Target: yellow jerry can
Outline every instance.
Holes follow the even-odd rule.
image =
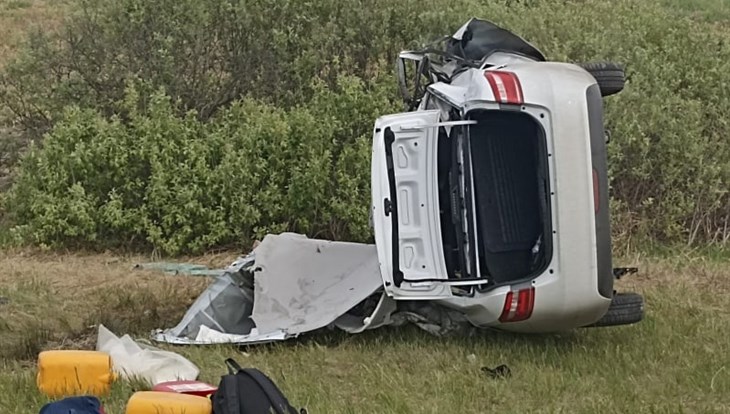
[[[205,397],[183,394],[165,392],[149,391],[141,391],[133,394],[127,404],[125,414],[212,414],[212,405],[210,400]]]
[[[96,351],[57,350],[40,352],[38,359],[37,385],[41,392],[52,398],[79,395],[88,395],[101,396],[108,393],[114,379],[111,358],[108,354]]]

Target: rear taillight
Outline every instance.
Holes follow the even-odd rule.
[[[592,171],[593,175],[593,185],[594,207],[594,211],[596,214],[599,210],[600,195],[599,182],[597,170],[594,167]]]
[[[513,104],[520,105],[524,103],[524,99],[521,84],[517,76],[513,72],[497,71],[490,71],[485,71],[484,75],[488,82],[492,90],[496,102],[507,104]]]
[[[531,315],[534,307],[535,291],[534,286],[516,291],[511,291],[507,293],[502,313],[499,319],[500,322],[515,322],[527,320]]]

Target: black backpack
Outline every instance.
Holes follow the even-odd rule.
[[[289,402],[272,380],[260,371],[253,368],[242,369],[234,360],[229,358],[225,361],[230,374],[222,376],[218,389],[212,396],[213,414],[306,414],[306,410],[297,411]]]

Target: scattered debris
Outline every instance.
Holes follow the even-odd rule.
[[[283,340],[326,327],[336,327],[350,333],[357,333],[387,325],[399,326],[406,323],[413,323],[432,334],[441,336],[474,329],[463,314],[427,301],[402,301],[398,303],[383,292],[376,249],[373,245],[310,239],[300,234],[284,233],[277,235],[268,235],[251,253],[236,260],[201,294],[176,327],[164,331],[160,330],[153,333],[153,340],[172,344],[259,343]]]
[[[100,324],[97,345],[97,350],[111,355],[114,372],[121,377],[129,379],[133,378],[144,380],[153,385],[168,381],[183,380],[196,380],[200,370],[191,362],[180,355],[173,352],[160,350],[154,347],[136,342],[128,334],[120,338]]]
[[[154,333],[153,340],[172,343],[253,343],[284,339],[334,324],[338,318],[375,293],[381,285],[375,246],[362,244],[309,239],[305,236],[291,233],[268,235],[252,253],[237,260],[199,297],[175,328]],[[342,325],[353,331],[366,326],[365,318],[360,318],[359,325],[352,320],[342,321]]]
[[[715,392],[715,380],[720,373],[725,370],[725,368],[727,367],[723,366],[721,368],[716,371],[711,380],[710,387],[711,391]]]
[[[618,280],[622,277],[626,275],[634,274],[638,272],[638,268],[636,267],[618,267],[620,268],[615,268],[613,269],[613,273],[614,277]]]
[[[225,271],[222,269],[210,269],[205,265],[186,263],[162,262],[153,262],[151,263],[146,263],[136,264],[132,269],[141,270],[149,270],[160,271],[170,275],[210,276],[220,276]]]
[[[485,366],[480,369],[490,377],[494,379],[499,379],[506,378],[511,376],[511,370],[507,365],[503,364],[492,369]]]

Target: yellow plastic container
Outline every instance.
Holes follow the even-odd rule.
[[[212,405],[209,398],[184,394],[150,391],[142,391],[134,393],[127,403],[125,414],[212,414]]]
[[[38,359],[38,365],[37,384],[40,391],[52,398],[79,395],[88,395],[101,396],[107,394],[114,379],[111,358],[108,354],[95,351],[56,350],[40,352]]]

